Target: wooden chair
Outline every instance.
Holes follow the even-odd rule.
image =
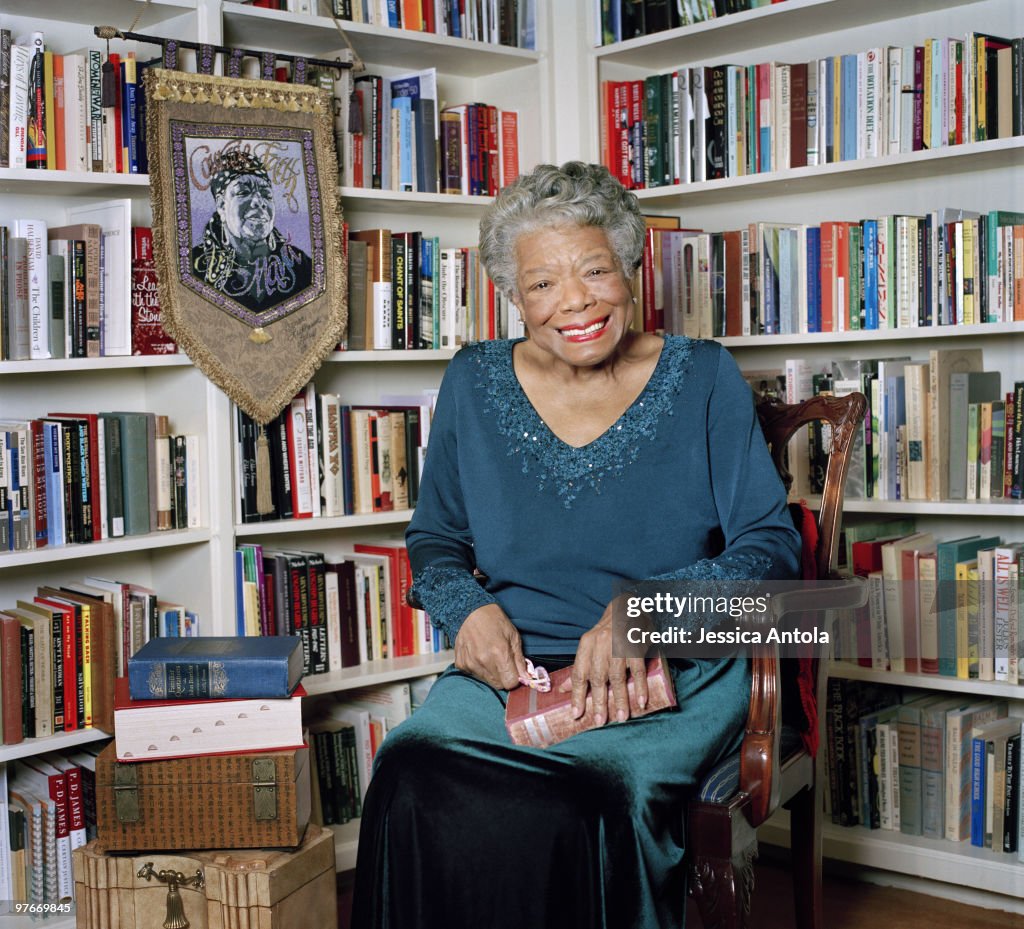
[[[783,724],[783,693],[792,694],[800,663],[795,659],[780,659],[778,645],[760,645],[752,658],[752,692],[745,736],[739,753],[715,766],[688,805],[686,825],[690,891],[698,906],[705,929],[742,929],[748,925],[757,845],[756,829],[781,806],[789,808],[793,881],[798,929],[822,929],[821,849],[822,763],[811,754],[798,727]],[[856,429],[863,422],[866,400],[857,392],[841,398],[821,396],[792,406],[769,400],[759,402],[757,410],[772,457],[788,490],[792,480],[783,463],[784,446],[800,427],[819,419],[832,426],[832,442],[817,525],[818,537],[814,557],[817,579],[834,579],[844,483]],[[827,591],[801,590],[772,597],[777,620],[783,612],[800,621],[798,610],[821,610],[824,595],[830,608],[863,607],[868,594],[861,578],[830,585]],[[818,744],[823,746],[826,661],[819,661],[816,648],[802,670],[822,712],[817,719]]]

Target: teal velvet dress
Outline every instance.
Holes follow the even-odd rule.
[[[547,428],[523,392],[511,364],[515,341],[477,343],[460,351],[445,373],[432,426],[420,500],[406,536],[418,595],[434,621],[453,641],[464,618],[484,603],[497,602],[521,633],[525,653],[550,669],[571,661],[580,637],[598,621],[620,582],[648,579],[775,579],[796,577],[800,542],[755,417],[751,395],[732,358],[716,343],[667,336],[653,374],[640,396],[608,431],[582,449],[566,445]],[[513,745],[504,729],[505,694],[452,667],[439,678],[422,709],[390,734],[378,754],[362,818],[353,923],[357,927],[465,927],[475,929],[680,927],[685,919],[684,801],[708,768],[739,745],[749,700],[749,670],[745,657],[673,663],[679,709],[584,732],[544,751]],[[475,567],[488,578],[483,587],[471,575]]]

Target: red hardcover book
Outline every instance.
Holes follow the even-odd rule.
[[[725,336],[742,336],[742,311],[743,307],[742,290],[742,274],[745,257],[742,250],[742,232],[738,230],[724,232],[725,250]]]
[[[66,155],[65,125],[66,113],[65,98],[66,94],[63,55],[53,54],[54,134],[55,164],[56,170],[67,170]]]
[[[838,222],[826,221],[821,224],[821,260],[820,271],[821,293],[821,332],[826,333],[838,331],[837,322],[837,294],[836,271],[837,232]]]
[[[177,345],[166,333],[162,326],[158,290],[158,279],[153,254],[152,229],[147,227],[134,227],[132,231],[131,333],[132,355],[160,355],[177,353]]]
[[[0,732],[3,744],[13,744],[23,741],[23,726],[22,715],[23,687],[21,649],[21,625],[18,619],[0,612],[0,692],[2,692],[2,718],[0,718]]]
[[[113,113],[111,119],[113,125],[114,147],[113,157],[115,173],[124,173],[128,167],[123,163],[122,144],[122,130],[121,117],[122,107],[120,74],[121,74],[120,53],[112,53],[107,56],[113,72],[113,80],[112,84],[114,95]]]
[[[512,740],[517,744],[543,748],[559,742],[571,736],[595,727],[592,695],[588,692],[584,715],[573,720],[571,708],[571,691],[561,692],[560,685],[571,676],[572,667],[566,667],[551,674],[551,690],[543,693],[523,685],[509,692],[505,717],[506,727]],[[631,677],[627,684],[631,717],[639,717],[677,706],[670,668],[660,654],[656,653],[647,663],[648,703],[643,709],[636,703],[634,682]]]
[[[791,65],[790,114],[790,168],[807,166],[807,70],[808,64],[806,62]]]

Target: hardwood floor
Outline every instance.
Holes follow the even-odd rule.
[[[826,873],[824,917],[825,929],[1024,929],[1024,915],[979,908],[890,887],[883,887]],[[783,860],[762,860],[757,865],[750,929],[794,929],[794,915],[791,878]],[[687,929],[703,929],[692,901],[688,912]]]

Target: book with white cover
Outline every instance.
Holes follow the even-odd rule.
[[[102,273],[103,278],[101,316],[101,354],[108,356],[131,356],[131,215],[132,201],[128,199],[114,199],[70,207],[68,211],[68,224],[91,223],[101,226],[104,258]]]

